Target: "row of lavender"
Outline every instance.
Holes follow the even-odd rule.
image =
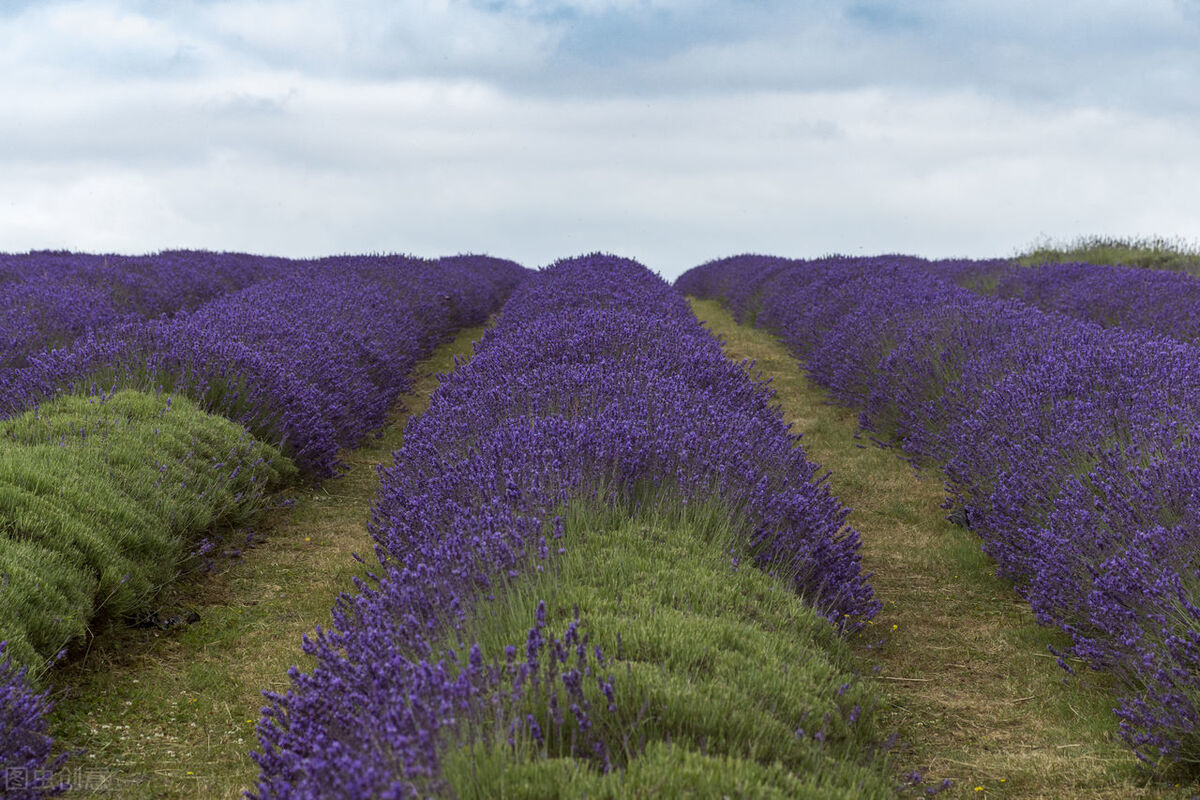
[[[242,423],[260,439],[281,446],[309,477],[320,479],[337,472],[339,447],[350,446],[384,422],[388,406],[407,387],[412,366],[455,329],[484,321],[528,273],[519,264],[485,257],[463,256],[430,261],[399,257],[340,257],[304,262],[199,253],[178,253],[136,259],[44,253],[0,258],[0,319],[5,320],[4,349],[0,351],[0,415],[8,418],[62,393],[108,393],[123,387],[191,396],[206,410]],[[0,667],[0,770],[16,769],[27,776],[48,765],[49,741],[44,732],[45,695],[33,694],[23,669],[6,661]],[[29,787],[28,796],[42,796],[45,782]]]
[[[394,396],[405,388],[410,368],[450,331],[485,320],[526,272],[515,263],[486,257],[466,256],[427,261],[400,257],[347,257],[308,262],[264,261],[261,269],[231,260],[224,280],[258,278],[248,287],[221,295],[190,310],[152,319],[119,318],[87,328],[67,348],[6,358],[25,365],[0,372],[0,415],[11,416],[61,392],[106,391],[116,386],[179,392],[197,400],[205,411],[221,414],[247,427],[258,439],[280,446],[308,474],[323,478],[337,472],[339,448],[354,445],[366,433],[379,427]],[[182,283],[181,298],[191,291],[196,270],[176,271],[174,262],[166,264],[158,278],[163,285]]]
[[[971,290],[1004,298],[1019,299],[1045,310],[1060,312],[1107,327],[1120,327],[1153,333],[1192,343],[1200,343],[1200,280],[1190,274],[1116,265],[1098,265],[1083,263],[1050,263],[1024,268],[1010,261],[991,261],[939,261],[926,264],[930,271]]]
[[[1117,712],[1125,740],[1145,759],[1200,762],[1200,570],[1195,539],[1200,519],[1200,349],[1173,339],[1098,325],[1015,301],[980,296],[934,276],[924,260],[893,257],[802,262],[744,255],[703,265],[682,276],[677,287],[689,294],[726,300],[735,315],[774,331],[839,402],[862,409],[861,424],[880,441],[903,447],[914,462],[943,465],[952,497],[1001,569],[1024,592],[1042,622],[1056,625],[1072,636],[1072,654],[1116,676],[1122,691]]]
[[[515,666],[510,646],[507,665],[488,665],[478,647],[460,643],[465,660],[438,649],[470,620],[474,603],[539,565],[564,543],[560,513],[568,502],[581,500],[625,506],[722,499],[758,566],[790,577],[796,590],[836,625],[853,629],[874,613],[878,605],[859,571],[857,534],[843,526],[846,513],[770,403],[770,392],[724,358],[719,344],[695,320],[681,296],[639,264],[609,256],[593,255],[557,263],[529,280],[506,305],[499,323],[477,346],[475,357],[444,380],[426,413],[410,422],[393,467],[385,469],[371,527],[382,569],[378,582],[343,598],[334,610],[335,632],[323,632],[305,648],[319,663],[310,675],[292,671],[293,688],[272,700],[259,726],[260,797],[401,797],[437,791],[441,752],[464,728],[504,706],[542,658],[540,624],[530,631],[524,666]],[[580,737],[594,752],[611,752],[604,744]],[[537,726],[535,718],[515,716],[510,724]],[[605,695],[612,698],[613,683],[596,676]],[[639,713],[609,704],[611,714]]]
[[[237,254],[190,251],[170,251],[144,256],[98,255],[38,250],[27,254],[0,254],[0,370],[26,366],[28,356],[53,348],[67,346],[86,331],[125,322],[141,320],[195,307],[208,300],[294,270],[294,261]]]

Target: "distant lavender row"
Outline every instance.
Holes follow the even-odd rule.
[[[291,691],[273,698],[259,726],[260,797],[398,797],[415,795],[437,785],[439,749],[448,745],[448,730],[482,713],[494,688],[475,648],[466,665],[438,660],[435,642],[469,618],[475,598],[495,592],[562,545],[559,512],[569,500],[587,500],[628,505],[719,500],[726,503],[758,565],[791,577],[796,589],[833,622],[848,628],[862,624],[879,606],[859,571],[858,535],[844,526],[846,513],[770,403],[770,392],[724,358],[719,344],[697,322],[678,293],[639,264],[609,256],[593,255],[560,262],[529,280],[506,305],[499,323],[477,346],[474,358],[443,381],[426,413],[410,422],[393,467],[385,469],[371,527],[383,571],[379,584],[343,598],[333,612],[337,633],[325,632],[305,647],[319,662],[311,675],[293,671]]]
[[[925,261],[895,257],[794,262],[745,255],[696,267],[677,282],[681,292],[727,300],[733,312],[779,334],[808,370],[839,402],[861,408],[861,424],[884,443],[901,445],[915,462],[943,465],[951,493],[1001,569],[1029,599],[1040,621],[1056,625],[1072,636],[1074,654],[1117,677],[1123,692],[1118,713],[1124,738],[1143,758],[1200,762],[1200,580],[1196,545],[1200,514],[1200,349],[1176,340],[1092,324],[1015,301],[980,296],[932,276]]]
[[[195,398],[205,410],[224,415],[248,427],[258,438],[282,446],[298,465],[311,475],[326,476],[336,472],[338,448],[354,445],[366,433],[379,427],[396,394],[406,387],[410,368],[444,337],[461,326],[483,322],[522,278],[526,270],[511,262],[484,257],[464,256],[428,261],[398,257],[349,257],[290,264],[286,276],[258,282],[167,318],[123,322],[91,328],[69,347],[28,357],[26,366],[0,373],[0,414],[12,416],[61,391],[107,390],[115,386],[168,389]],[[169,270],[157,276],[165,285],[175,281]],[[263,271],[282,269],[273,259]]]
[[[215,297],[295,270],[299,262],[231,253],[170,251],[144,256],[99,255],[43,251],[24,254],[0,254],[0,370],[26,366],[28,356],[47,349],[67,346],[86,331],[189,309]]]
[[[1200,342],[1200,280],[1186,273],[1132,267],[1075,263],[1052,263],[1024,268],[1007,261],[945,261],[928,263],[931,271],[969,289],[1006,298],[1016,298],[1046,310],[1057,311],[1104,326],[1146,331],[1195,344]]]

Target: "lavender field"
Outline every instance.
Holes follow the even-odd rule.
[[[787,349],[790,369],[824,393],[812,416],[851,409],[860,429],[842,448],[882,447],[944,488],[941,511],[1051,638],[1044,671],[1069,701],[1084,691],[1106,707],[1100,729],[1077,727],[1074,738],[1120,743],[1103,796],[1193,796],[1200,757],[1200,288],[1191,275],[1077,262],[1022,266],[1013,261],[935,261],[903,256],[803,260],[745,255],[704,263],[671,284],[637,261],[594,252],[533,270],[497,257],[338,256],[307,261],[173,250],[138,258],[43,252],[0,257],[0,797],[240,795],[265,798],[504,797],[1047,797],[1060,790],[1034,775],[993,775],[976,765],[950,773],[887,680],[939,683],[933,676],[888,674],[891,587],[905,575],[870,574],[850,512],[871,513],[869,493],[839,492],[780,403],[792,400],[748,363],[732,359],[688,303],[710,299]],[[293,666],[258,686],[264,696],[248,701],[196,666],[197,681],[227,716],[229,765],[173,748],[169,779],[140,775],[115,739],[174,735],[151,709],[117,723],[86,687],[98,678],[128,705],[167,706],[124,662],[97,657],[107,642],[130,642],[146,662],[238,648],[242,629],[215,624],[220,605],[272,606],[287,577],[270,560],[314,537],[291,504],[361,478],[370,504],[352,520],[365,547],[329,550],[330,591],[312,599],[320,614],[281,606],[306,635],[271,644]],[[215,600],[191,621],[163,612],[198,584]],[[223,557],[253,562],[257,581],[238,594]],[[479,338],[444,368],[430,367],[439,348],[463,334]],[[364,464],[353,456],[381,437],[391,458]],[[433,383],[403,424],[396,422],[423,379]],[[176,700],[191,715],[198,690]]]
[[[1200,364],[1187,312],[1172,316],[1170,308],[1187,308],[1197,283],[1188,276],[1116,267],[1058,264],[1030,269],[995,263],[931,263],[916,258],[836,259],[811,262],[744,256],[706,264],[688,273],[678,284],[685,293],[722,298],[738,316],[774,331],[836,401],[861,411],[860,424],[877,442],[897,448],[915,464],[945,470],[948,507],[982,539],[983,548],[1043,621],[1070,635],[1069,654],[1115,677],[1115,714],[1121,737],[1149,764],[1199,762],[1200,638],[1196,550],[1200,481],[1195,438],[1200,407]],[[970,292],[946,280],[995,291],[997,297]],[[1147,310],[1157,301],[1163,317]]]

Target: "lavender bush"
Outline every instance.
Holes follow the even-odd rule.
[[[862,409],[861,424],[882,443],[903,447],[912,461],[944,466],[950,494],[1005,575],[1026,595],[1042,623],[1055,624],[1072,637],[1072,654],[1116,675],[1122,694],[1117,711],[1123,736],[1143,759],[1200,763],[1200,575],[1195,546],[1200,492],[1196,439],[1200,426],[1200,350],[1176,340],[1081,320],[1074,315],[1039,310],[1023,302],[976,295],[931,274],[939,270],[981,288],[998,267],[985,265],[981,279],[960,264],[950,267],[908,258],[832,259],[783,265],[778,260],[746,255],[700,266],[679,279],[682,292],[725,299],[735,315],[774,330],[837,401]]]
[[[680,294],[636,262],[598,254],[558,262],[527,281],[509,301],[497,326],[477,345],[474,358],[443,380],[426,413],[410,422],[393,467],[383,469],[371,526],[381,567],[377,581],[341,598],[333,613],[335,628],[304,644],[318,664],[309,675],[293,669],[291,690],[272,696],[259,726],[261,775],[257,797],[409,797],[437,787],[440,749],[461,743],[497,691],[496,670],[477,657],[478,647],[460,646],[472,656],[439,658],[441,645],[468,627],[477,597],[502,595],[507,584],[551,557],[562,536],[560,512],[567,503],[585,501],[626,508],[705,503],[717,497],[726,507],[743,550],[763,569],[776,572],[840,629],[855,629],[879,608],[859,568],[857,534],[844,526],[846,513],[772,405],[770,391],[724,358],[719,343],[694,319]],[[606,759],[589,745],[572,753]],[[513,717],[508,725],[533,724]]]

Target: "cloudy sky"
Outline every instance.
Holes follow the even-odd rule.
[[[749,251],[786,255],[901,252],[930,256],[1005,256],[1043,236],[1090,234],[1200,236],[1200,0],[817,2],[794,0],[171,0],[148,2],[0,0],[0,252],[50,248],[135,253],[181,246],[301,256],[348,252],[489,253],[538,267],[560,257],[599,249],[634,257],[669,276],[714,257]]]

